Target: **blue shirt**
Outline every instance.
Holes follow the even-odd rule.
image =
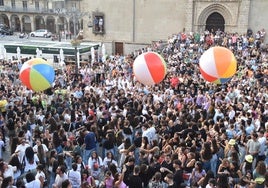
[[[89,132],[85,137],[85,141],[84,139],[86,147],[85,148],[86,150],[90,150],[96,148],[96,137],[94,133],[93,132]]]

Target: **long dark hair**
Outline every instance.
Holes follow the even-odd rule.
[[[9,185],[12,181],[12,176],[7,176],[9,177],[4,178],[2,182],[1,188],[7,188],[11,185]]]
[[[22,166],[21,165],[19,158],[17,154],[13,154],[15,155],[12,155],[9,161],[9,164],[13,166],[16,166],[18,168],[16,169],[21,169]]]
[[[61,145],[61,140],[58,132],[56,131],[54,131],[53,136],[53,143],[55,148],[56,148]]]
[[[206,186],[211,178],[214,178],[214,175],[212,171],[210,170],[209,170],[204,178],[204,180],[202,186],[203,188],[206,187]]]
[[[229,188],[230,187],[228,181],[228,176],[225,174],[221,174],[219,175],[218,176],[218,187],[223,188]]]
[[[45,166],[45,152],[42,144],[38,146],[37,149],[37,155],[42,165],[43,163]]]
[[[25,158],[30,164],[34,163],[34,151],[32,147],[27,147],[25,151]]]
[[[19,139],[17,136],[13,138],[11,144],[11,149],[10,153],[15,153],[17,145],[19,144]]]
[[[204,145],[203,151],[202,154],[202,158],[205,160],[210,160],[212,157],[212,153],[211,146],[209,142],[205,142]]]

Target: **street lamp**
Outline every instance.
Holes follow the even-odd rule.
[[[74,27],[74,37],[76,37],[77,33],[77,25],[79,24],[79,20],[90,13],[86,12],[82,12],[74,7],[72,7],[71,10],[65,10],[67,11],[62,14],[72,19]]]
[[[58,23],[58,38],[60,43],[61,41],[61,33],[60,29],[61,29],[60,25],[62,24]],[[61,21],[60,16],[62,14],[60,9],[56,9],[56,10],[58,17],[58,21]]]
[[[78,57],[77,59],[78,48],[80,45],[82,41],[83,40],[80,40],[76,38],[75,37],[72,41],[71,39],[71,44],[74,48],[75,63],[75,75],[77,79],[78,77]]]
[[[76,26],[80,19],[84,17],[84,16],[88,14],[88,12],[82,12],[74,7],[73,6],[71,10],[66,10],[59,14],[65,17],[69,17],[73,22],[74,34],[73,32],[74,38],[75,39],[71,40],[71,44],[74,48],[75,64],[75,74],[77,80],[78,78],[78,57],[77,59],[78,47],[81,45],[79,44],[83,41],[79,38],[77,38],[77,32],[76,34],[77,27],[78,26]]]

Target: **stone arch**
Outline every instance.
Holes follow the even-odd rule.
[[[39,29],[46,29],[46,25],[44,17],[40,15],[36,16],[34,18],[34,25],[36,30]]]
[[[54,16],[47,16],[46,20],[47,26],[46,28],[51,32],[54,33],[56,33],[56,28],[55,27],[56,23],[55,19],[56,20]]]
[[[213,31],[215,32],[219,29],[220,31],[224,31],[225,29],[225,21],[223,17],[220,13],[216,12],[215,12],[211,14],[210,14],[206,21],[206,27],[205,29],[209,31]]]
[[[212,4],[203,9],[200,14],[198,18],[198,22],[199,30],[203,31],[205,30],[206,22],[208,18],[211,14],[216,12],[222,15],[225,21],[225,26],[227,26],[232,25],[233,21],[233,17],[230,11],[224,5],[220,4]]]
[[[67,22],[67,18],[64,16],[59,16],[57,20],[58,29],[61,31],[67,30],[66,29],[68,26]]]
[[[15,14],[12,14],[10,18],[11,20],[11,26],[13,30],[13,31],[20,32],[21,30],[21,22],[19,16]]]
[[[8,26],[9,28],[10,26],[9,17],[5,14],[0,14],[0,24],[4,24]]]
[[[31,32],[32,28],[31,30],[32,25],[32,21],[30,17],[27,15],[23,15],[21,20],[22,26],[22,30],[21,28],[22,32]]]

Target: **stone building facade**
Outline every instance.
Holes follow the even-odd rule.
[[[153,41],[165,40],[173,34],[180,32],[204,32],[206,29],[211,31],[219,29],[228,32],[246,33],[247,29],[251,29],[255,32],[264,28],[266,31],[268,26],[267,19],[268,13],[265,9],[268,5],[268,0],[103,0],[99,1],[93,0],[28,0],[16,1],[16,5],[14,9],[14,0],[2,0],[0,3],[1,16],[0,14],[0,22],[3,22],[19,31],[24,31],[29,32],[36,29],[42,28],[46,28],[54,33],[58,33],[70,31],[74,34],[78,34],[79,30],[83,30],[84,40],[105,43],[108,52],[125,54],[137,48],[148,45]]]
[[[174,33],[183,32],[203,32],[206,30],[215,30],[219,29],[226,32],[236,32],[242,34],[247,32],[247,29],[251,29],[255,32],[263,28],[267,29],[268,25],[266,19],[268,12],[263,8],[268,6],[268,0],[131,0],[125,1],[119,0],[115,1],[103,0],[101,2],[93,0],[86,0],[83,11],[87,11],[89,6],[92,11],[92,19],[94,19],[94,12],[101,12],[104,16],[104,33],[94,33],[94,27],[91,26],[84,30],[85,38],[96,40],[103,42],[112,42],[113,51],[120,52],[131,51],[132,44],[137,44],[150,43],[157,40],[165,40]]]

